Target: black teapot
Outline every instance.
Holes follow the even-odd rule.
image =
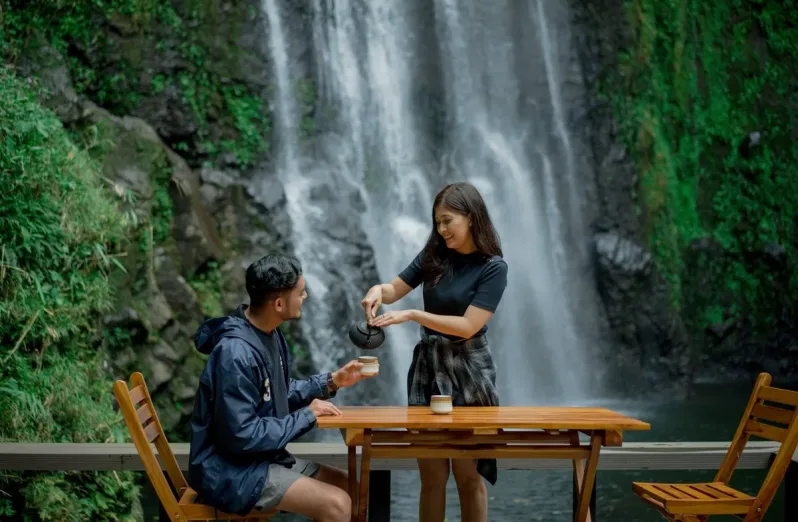
[[[385,332],[381,327],[369,325],[367,321],[356,321],[351,324],[349,331],[349,339],[354,345],[362,349],[368,350],[375,349],[382,345],[385,339]]]

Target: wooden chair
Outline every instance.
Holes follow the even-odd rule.
[[[745,522],[760,522],[771,503],[790,464],[798,442],[798,392],[771,387],[771,375],[762,372],[758,377],[741,421],[719,470],[712,483],[687,484],[633,483],[633,491],[654,507],[669,520],[677,522],[704,522],[711,515],[734,515]],[[757,494],[754,498],[727,485],[748,441],[752,436],[779,442],[781,445]]]
[[[131,375],[132,389],[122,380],[117,380],[113,386],[114,393],[143,465],[159,499],[172,522],[204,520],[229,520],[244,521],[267,520],[275,515],[276,511],[266,512],[252,512],[243,517],[222,512],[210,506],[196,503],[197,493],[189,487],[167,440],[150,396],[142,373],[136,372]],[[152,443],[154,443],[174,490],[170,486],[153,450]]]

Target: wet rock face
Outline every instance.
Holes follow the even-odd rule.
[[[135,371],[143,372],[158,405],[162,423],[181,440],[187,440],[187,429],[194,393],[205,359],[193,348],[192,339],[198,325],[208,316],[229,311],[248,299],[243,284],[246,266],[270,250],[291,252],[290,227],[282,186],[268,174],[256,185],[250,176],[234,168],[226,171],[193,167],[194,151],[174,151],[170,145],[193,140],[198,130],[197,116],[177,82],[167,82],[163,89],[152,89],[156,77],[178,78],[182,72],[194,72],[195,64],[187,63],[178,50],[181,40],[156,20],[153,26],[156,38],[149,38],[130,16],[117,15],[102,24],[106,40],[102,49],[69,48],[99,75],[115,75],[123,64],[145,75],[130,85],[121,85],[118,90],[138,96],[138,101],[129,113],[111,111],[83,95],[77,95],[65,58],[42,38],[31,38],[20,59],[18,72],[43,86],[42,103],[54,110],[65,125],[82,140],[102,166],[103,174],[118,194],[127,193],[121,208],[135,223],[126,256],[121,259],[127,272],[114,275],[116,305],[102,319],[112,378],[125,378]],[[263,46],[263,26],[258,2],[219,2],[207,4],[216,11],[211,25],[184,27],[203,47],[205,67],[219,76],[223,85],[244,84],[252,94],[269,88],[270,69]],[[209,99],[207,130],[212,137],[224,136],[232,122],[222,99]],[[305,375],[315,370],[308,353],[297,350],[294,368]],[[286,327],[297,343],[303,343],[295,323]],[[179,11],[190,2],[172,2],[174,8]]]
[[[619,0],[572,0],[574,36],[587,89],[588,106],[581,119],[592,153],[591,163],[596,172],[595,185],[597,214],[593,223],[594,235],[593,241],[597,283],[610,328],[611,341],[601,359],[606,363],[610,386],[623,389],[636,388],[661,389],[667,387],[683,390],[689,377],[688,337],[683,321],[670,302],[668,290],[662,275],[655,266],[642,234],[634,196],[638,178],[637,168],[620,140],[614,114],[600,90],[600,83],[609,67],[614,69],[619,50],[623,49],[631,36],[626,23],[624,3]]]
[[[638,245],[616,233],[604,232],[595,235],[594,240],[597,268],[598,285],[610,326],[616,341],[612,347],[612,353],[603,354],[610,375],[623,376],[621,388],[656,384],[658,388],[666,385],[681,388],[686,382],[690,367],[688,353],[688,338],[680,317],[671,308],[664,283],[655,271],[651,255]]]

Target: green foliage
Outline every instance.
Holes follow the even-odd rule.
[[[156,0],[96,0],[81,2],[66,0],[47,0],[21,3],[10,0],[1,0],[0,7],[4,17],[0,21],[0,49],[8,62],[16,62],[28,41],[41,34],[66,57],[75,87],[78,92],[90,93],[92,99],[101,105],[119,107],[128,113],[142,97],[130,86],[136,82],[135,72],[126,58],[119,58],[118,69],[111,75],[94,70],[82,55],[69,52],[71,44],[86,52],[104,53],[112,51],[111,42],[106,38],[99,20],[118,14],[132,16],[137,24],[149,23],[149,16],[140,16],[150,12],[156,4]]]
[[[201,273],[194,276],[188,283],[194,289],[197,294],[198,300],[203,313],[207,317],[216,317],[223,316],[226,312],[223,307],[222,300],[222,275],[216,262],[209,262],[206,270]]]
[[[150,213],[150,223],[153,229],[153,241],[157,244],[165,242],[170,235],[173,213],[173,203],[169,192],[172,170],[165,155],[160,155],[152,166],[151,175],[151,181],[153,188]]]
[[[105,187],[99,168],[86,153],[76,147],[53,113],[42,108],[30,88],[5,68],[0,68],[0,171],[4,173],[5,185],[0,194],[0,385],[0,440],[75,442],[124,441],[124,428],[112,407],[111,383],[104,371],[103,352],[98,349],[96,316],[110,306],[109,272],[122,266],[118,263],[119,248],[128,226]],[[0,489],[7,493],[0,502],[0,513],[26,520],[67,521],[100,520],[131,520],[138,492],[130,473],[5,473],[0,476]]]
[[[117,115],[132,113],[144,98],[155,95],[174,85],[178,88],[197,125],[197,133],[191,139],[170,144],[177,150],[184,152],[193,151],[212,165],[220,161],[223,155],[233,155],[240,167],[252,166],[258,154],[267,152],[270,127],[267,109],[258,93],[245,84],[225,76],[218,65],[211,63],[209,48],[220,7],[214,2],[187,0],[175,3],[152,0],[95,0],[84,2],[57,1],[33,2],[11,8],[12,0],[0,0],[4,16],[0,23],[0,50],[11,62],[17,59],[28,40],[41,32],[67,59],[75,90]],[[154,73],[151,54],[165,54],[175,51],[186,65],[168,73]],[[224,56],[215,59],[224,63],[223,68],[237,59],[238,47],[229,44],[224,50]],[[112,36],[110,25],[133,41],[125,42]]]
[[[754,331],[767,332],[785,311],[794,308],[791,298],[798,289],[795,255],[798,241],[794,216],[798,210],[798,179],[793,172],[798,163],[798,148],[793,140],[798,127],[798,70],[793,66],[798,58],[798,9],[795,1],[773,2],[674,0],[627,0],[627,11],[633,32],[633,46],[620,56],[618,66],[603,88],[612,102],[624,142],[637,159],[641,172],[638,200],[655,259],[669,283],[674,303],[695,330],[728,317],[743,318]],[[785,247],[789,266],[780,272],[764,263],[764,248],[770,244]],[[747,155],[738,147],[749,133],[756,131],[762,136],[760,144]],[[719,246],[720,254],[690,248],[700,238]]]
[[[22,339],[26,324],[30,323],[29,337],[53,342],[86,329],[97,310],[108,305],[107,272],[114,266],[120,267],[118,245],[124,236],[125,228],[115,203],[107,198],[97,166],[71,142],[55,115],[42,109],[34,97],[5,68],[0,73],[0,115],[0,160],[7,182],[0,196],[0,232],[2,236],[0,289],[4,297],[0,305],[0,312],[10,323],[3,336],[4,340]]]

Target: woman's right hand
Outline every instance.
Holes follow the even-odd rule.
[[[361,302],[361,304],[365,310],[367,318],[370,322],[376,315],[376,313],[382,303],[382,289],[381,285],[376,285],[371,287]]]

